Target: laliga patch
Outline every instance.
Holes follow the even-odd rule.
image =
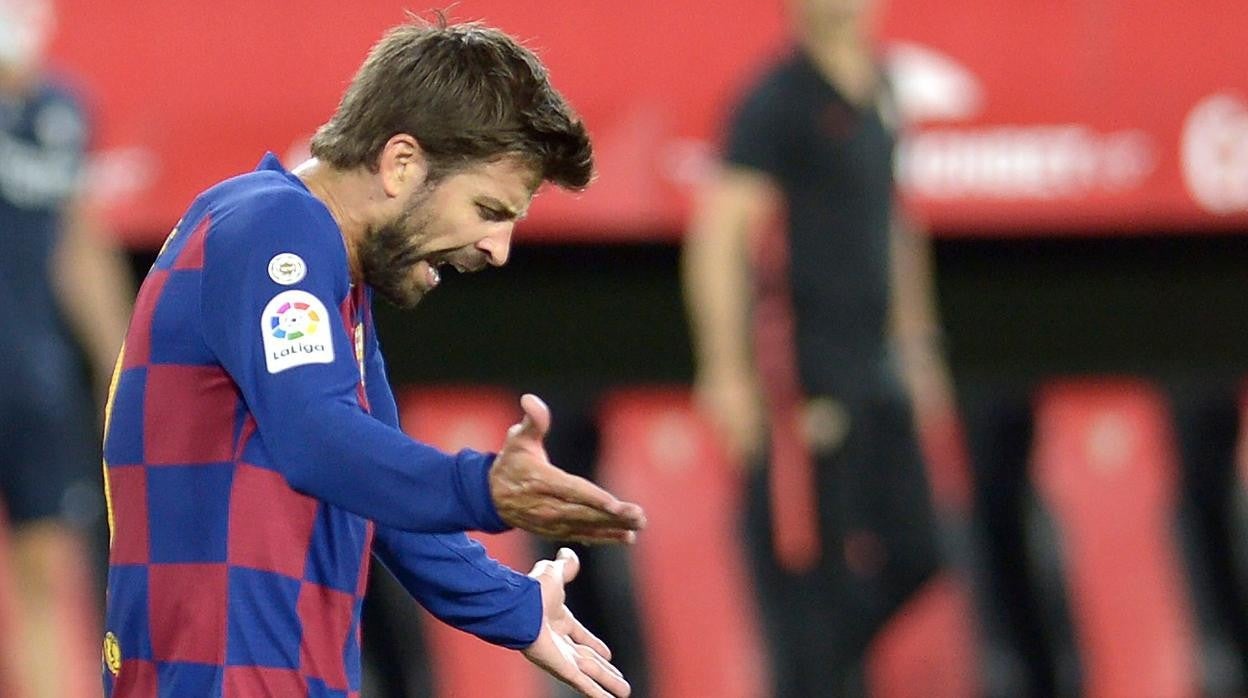
[[[268,373],[274,374],[298,366],[310,364],[328,364],[334,361],[331,326],[333,318],[326,310],[325,306],[312,294],[299,290],[288,290],[278,294],[265,306],[260,322]]]
[[[281,285],[292,285],[299,282],[306,276],[307,270],[306,264],[300,256],[292,253],[279,253],[272,258],[268,265],[268,274],[273,281]]]

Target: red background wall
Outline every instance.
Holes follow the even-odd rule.
[[[1248,225],[1248,64],[1248,6],[1237,0],[1055,0],[1043,3],[891,0],[882,19],[883,51],[894,67],[903,110],[916,122],[899,155],[899,176],[908,198],[939,234],[1003,235],[1027,232],[1239,231]],[[56,62],[80,75],[97,110],[99,158],[93,182],[117,230],[133,244],[157,244],[196,192],[219,178],[248,169],[269,149],[293,162],[315,127],[327,118],[356,66],[382,29],[403,19],[400,3],[308,0],[304,2],[61,0],[60,31],[54,47]],[[595,137],[601,175],[594,187],[577,198],[553,190],[541,195],[521,233],[529,238],[590,241],[678,237],[692,185],[703,172],[730,97],[783,45],[787,31],[783,1],[717,0],[607,2],[464,0],[453,7],[453,19],[483,19],[526,40],[549,64],[556,84],[581,111]]]

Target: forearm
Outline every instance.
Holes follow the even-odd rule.
[[[53,279],[62,309],[90,359],[99,380],[106,380],[123,341],[130,312],[133,286],[123,255],[120,250],[103,239],[89,215],[79,206],[72,206],[65,220],[67,227],[54,257]]]
[[[378,527],[375,550],[379,559],[420,604],[445,623],[495,644],[514,649],[528,647],[537,637],[542,623],[542,603],[540,587],[536,581],[518,573],[491,559],[480,545],[463,534],[423,534],[409,533]]]
[[[330,400],[310,403],[293,421],[280,418],[261,421],[260,428],[268,443],[275,440],[283,471],[292,488],[379,523],[398,529],[423,532],[500,531],[508,528],[495,511],[489,492],[488,473],[494,456],[466,450],[452,456],[414,440],[362,412],[357,406]]]
[[[750,340],[751,286],[749,239],[758,222],[759,195],[734,191],[741,186],[728,180],[706,194],[695,215],[683,249],[682,278],[693,344],[699,375],[704,377],[749,375],[752,371]]]
[[[903,372],[917,400],[926,403],[947,401],[951,395],[951,388],[937,309],[935,279],[930,240],[916,231],[911,224],[900,218],[894,223],[893,240],[893,332]]]

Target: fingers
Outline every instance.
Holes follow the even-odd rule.
[[[537,639],[522,651],[525,657],[584,695],[594,698],[627,698],[631,693],[631,687],[620,672],[609,662],[610,651],[605,644],[582,626],[563,603],[562,586],[573,578],[580,562],[570,549],[562,548],[554,560],[542,560],[536,564],[531,575],[537,577],[543,588],[543,624]],[[546,593],[553,589],[560,593],[550,596]]]
[[[535,515],[532,525],[521,525],[527,530],[552,540],[593,544],[633,544],[637,538],[636,533],[629,528],[622,527],[609,515],[582,505],[560,502],[552,505],[539,516]]]
[[[563,610],[564,614],[564,619],[567,624],[568,636],[577,644],[586,646],[608,661],[613,657],[610,648],[600,639],[585,627],[571,612],[565,605]],[[622,676],[614,666],[609,665],[612,670],[619,675]]]
[[[556,677],[561,679],[586,696],[593,698],[628,698],[631,694],[631,687],[615,667],[586,646],[574,646],[574,659],[575,669],[570,668],[567,672],[555,672]]]
[[[520,402],[524,415],[520,423],[509,429],[509,436],[516,437],[524,437],[541,441],[549,430],[551,421],[550,409],[538,396],[531,394],[524,394]]]
[[[637,534],[633,531],[624,529],[606,528],[595,528],[583,530],[566,536],[556,538],[563,541],[588,545],[603,545],[607,544],[614,545],[633,545],[637,539]]]
[[[610,493],[586,479],[566,472],[549,463],[538,439],[549,425],[549,412],[537,397],[527,394],[523,402],[526,412],[524,420],[509,430],[508,441],[498,455],[490,471],[490,489],[498,514],[510,525],[550,538],[598,543],[632,543],[632,537],[619,531],[638,531],[646,525],[645,512],[637,504],[621,501]]]
[[[592,660],[610,673],[619,678],[623,679],[623,673],[604,657],[588,646],[573,644],[574,652],[579,656],[587,658]]]
[[[553,566],[555,574],[566,584],[574,580],[579,571],[580,566],[579,559],[573,550],[565,547],[559,549]]]
[[[549,573],[563,585],[567,584],[573,581],[579,572],[580,566],[579,559],[575,552],[568,548],[560,548],[554,560],[539,560],[533,568],[532,575],[541,575]],[[575,621],[565,606],[562,611]]]
[[[500,515],[508,524],[548,539],[591,544],[631,544],[636,541],[635,523],[622,523],[612,515],[578,504],[569,503],[545,493],[534,493],[527,495],[496,499],[496,506]]]
[[[583,645],[574,645],[577,668],[595,684],[594,688],[605,691],[611,696],[618,698],[627,698],[631,693],[631,687],[618,670],[591,648]]]
[[[582,671],[579,666],[580,658],[577,661],[576,673],[569,676],[565,676],[557,673],[556,677],[573,687],[579,693],[590,698],[614,698],[613,695],[594,682],[595,681]]]
[[[551,493],[565,501],[579,504],[604,513],[610,516],[595,523],[612,524],[633,530],[639,530],[644,527],[646,521],[644,512],[639,505],[623,501],[584,478],[559,471],[563,476],[550,478],[549,486]]]
[[[593,698],[627,698],[631,693],[631,688],[615,668],[587,647],[574,644],[565,638],[555,639],[547,629],[544,633],[545,643],[539,638],[540,648],[536,644],[525,651],[526,657],[559,680],[567,684],[583,695]]]

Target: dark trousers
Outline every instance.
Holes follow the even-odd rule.
[[[1239,438],[1240,410],[1237,380],[1228,378],[1221,380],[1175,382],[1167,385],[1175,422],[1178,451],[1182,462],[1179,519],[1179,539],[1183,548],[1201,643],[1202,694],[1209,696],[1241,696],[1248,692],[1248,548],[1243,545],[1248,528],[1245,488],[1236,467],[1236,450]]]
[[[1041,575],[1040,569],[1057,570],[1058,542],[1042,534],[1048,529],[1031,485],[1029,464],[1032,446],[1033,408],[1031,388],[993,384],[971,385],[959,385],[960,410],[967,439],[973,478],[972,536],[973,550],[972,569],[981,639],[983,693],[990,698],[1072,695],[1079,690],[1060,574]],[[1054,565],[1042,565],[1035,557],[1053,557]]]
[[[1033,392],[1029,386],[964,382],[958,390],[974,475],[973,535],[975,546],[973,570],[982,639],[984,696],[995,697],[1079,695],[1082,667],[1068,609],[1059,538],[1033,491],[1029,469],[1033,432]],[[1176,528],[1185,563],[1186,580],[1200,635],[1202,695],[1242,695],[1248,686],[1248,623],[1243,548],[1236,545],[1248,525],[1242,513],[1242,485],[1237,482],[1234,457],[1240,415],[1234,380],[1201,382],[1189,381],[1165,385],[1173,416],[1181,476]]]
[[[748,492],[746,531],[771,663],[773,695],[779,698],[832,698],[865,695],[864,657],[874,636],[893,614],[938,568],[937,534],[927,483],[908,405],[899,399],[864,400],[849,406],[851,429],[839,448],[815,455],[822,551],[818,564],[808,572],[794,574],[776,565],[771,536],[769,491],[766,468],[755,469]]]

